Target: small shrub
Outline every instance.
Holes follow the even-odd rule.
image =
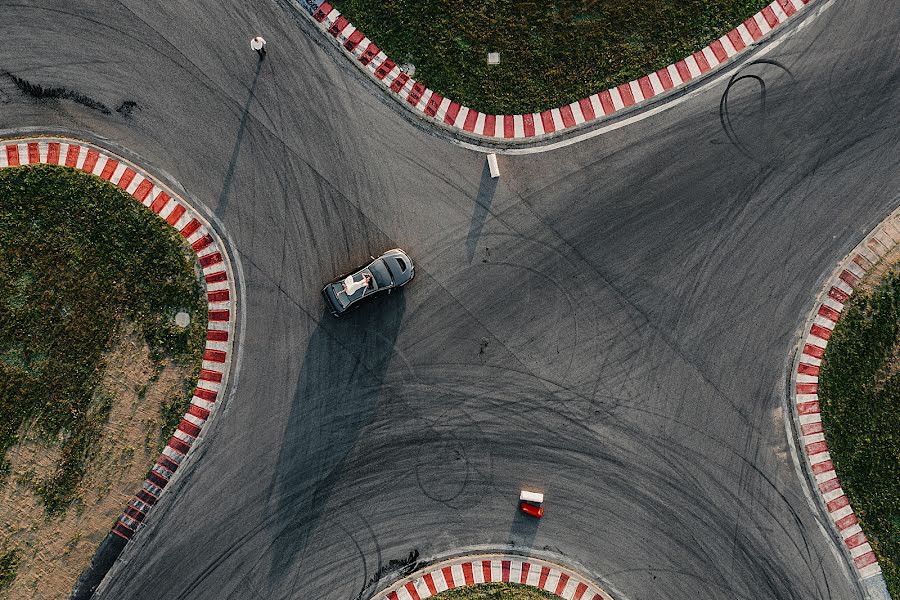
[[[16,578],[18,567],[20,560],[20,555],[18,549],[14,548],[8,550],[0,551],[0,590],[8,588]]]

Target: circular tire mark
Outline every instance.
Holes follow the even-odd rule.
[[[475,421],[458,407],[443,414],[436,420],[423,428],[425,437],[418,446],[419,452],[414,470],[418,487],[427,498],[451,508],[471,507],[477,505],[483,496],[482,490],[493,483],[493,459],[489,444]]]
[[[719,112],[721,125],[728,139],[744,156],[762,164],[768,164],[781,157],[790,145],[790,140],[777,140],[782,135],[781,128],[771,122],[769,111],[769,97],[773,91],[772,76],[766,77],[766,67],[773,67],[788,75],[792,89],[796,80],[788,68],[776,61],[768,59],[758,59],[747,64],[731,77],[721,98]],[[754,83],[757,90],[757,106],[753,113],[742,112],[735,113],[730,105],[732,91],[742,82]],[[735,115],[743,119],[734,119]],[[748,116],[750,121],[744,121]]]
[[[470,472],[470,464],[466,450],[460,441],[454,438],[448,436],[437,439],[428,450],[419,455],[416,465],[415,471],[417,483],[421,491],[430,499],[448,505],[461,496],[469,484]]]

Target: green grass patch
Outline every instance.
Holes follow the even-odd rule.
[[[843,488],[878,558],[893,597],[900,598],[900,267],[895,266],[872,291],[857,292],[849,300],[827,346],[819,383],[819,393],[824,427],[830,453]]]
[[[0,475],[10,469],[5,455],[25,431],[61,451],[55,474],[38,481],[29,481],[51,515],[65,510],[73,500],[113,402],[99,386],[105,368],[103,357],[119,329],[128,322],[143,338],[157,367],[166,359],[192,366],[192,377],[198,374],[206,326],[206,306],[195,257],[180,235],[121,189],[97,177],[63,167],[40,165],[0,169]],[[182,330],[175,326],[172,317],[179,310],[187,310],[192,316],[191,326]],[[190,381],[177,405],[183,408],[190,401]]]
[[[12,584],[16,576],[20,560],[19,551],[14,548],[0,552],[0,590],[7,588]]]
[[[412,62],[416,68],[415,77],[441,94],[482,112],[501,114],[533,112],[567,104],[667,66],[714,41],[769,4],[767,0],[637,0],[563,0],[552,2],[533,0],[335,0],[331,2],[397,63]],[[487,65],[487,52],[501,52],[501,64]]]
[[[534,587],[511,583],[485,583],[451,589],[432,596],[436,600],[557,600],[561,600],[559,596]]]
[[[197,381],[195,376],[190,385],[190,389],[184,390],[188,393],[176,394],[171,396],[163,402],[160,409],[162,424],[159,430],[159,437],[157,441],[157,451],[162,452],[172,434],[175,430],[189,407],[193,385]]]

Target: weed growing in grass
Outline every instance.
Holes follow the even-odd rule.
[[[159,453],[164,448],[172,432],[176,429],[182,418],[187,408],[190,401],[190,397],[183,394],[175,394],[162,404],[161,411],[162,423],[156,449]]]
[[[35,493],[42,501],[48,514],[53,515],[61,513],[75,500],[76,488],[85,473],[87,466],[94,457],[96,448],[96,442],[99,438],[112,406],[112,398],[102,396],[89,404],[87,413],[62,446],[62,456],[54,474],[40,482],[35,482],[34,487]]]
[[[16,577],[20,558],[18,549],[14,548],[0,551],[0,591],[10,586]]]

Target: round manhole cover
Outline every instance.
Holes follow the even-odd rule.
[[[175,324],[182,328],[186,328],[190,323],[190,316],[188,313],[181,311],[183,312],[178,312],[175,316]]]

